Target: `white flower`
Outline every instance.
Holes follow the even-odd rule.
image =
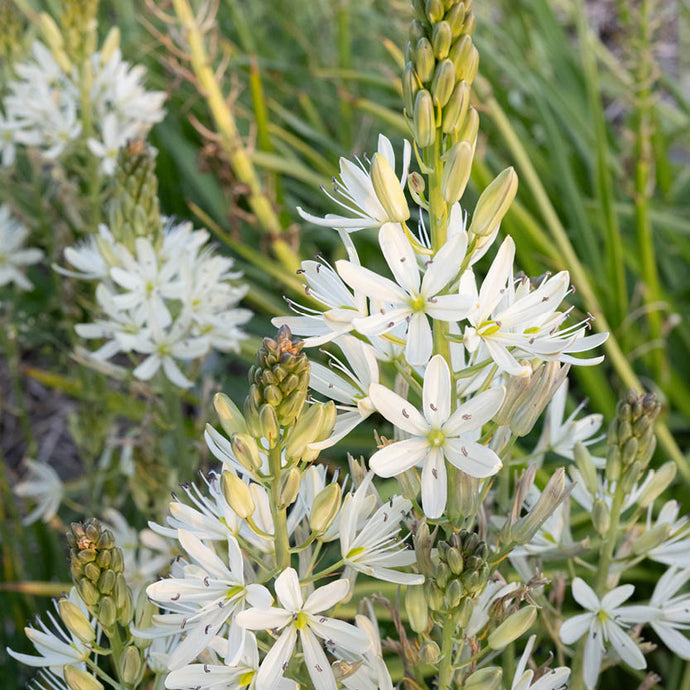
[[[298,634],[300,638],[306,667],[316,690],[336,690],[337,686],[334,675],[326,655],[317,639],[319,637],[331,644],[335,643],[353,653],[362,654],[369,648],[369,639],[362,631],[348,623],[321,615],[322,612],[333,607],[347,595],[350,586],[346,580],[339,580],[318,588],[304,601],[295,569],[287,568],[275,579],[275,591],[282,608],[252,608],[238,614],[236,620],[239,625],[251,630],[282,629],[281,633],[263,660],[256,679],[256,690],[268,690],[282,677],[296,645]]]
[[[152,584],[147,589],[148,596],[170,612],[168,619],[171,624],[170,633],[186,632],[186,636],[170,656],[169,669],[175,670],[189,663],[208,645],[223,625],[248,603],[264,608],[270,606],[271,598],[265,587],[255,584],[245,585],[244,563],[238,543],[233,536],[228,536],[228,566],[213,549],[205,545],[191,533],[179,528],[178,540],[193,562],[183,568],[184,576],[167,578]]]
[[[119,123],[116,115],[112,113],[108,113],[103,119],[101,127],[101,140],[97,139],[93,137],[89,138],[87,143],[90,150],[94,155],[101,159],[101,169],[105,175],[112,175],[115,171],[119,151],[127,142],[135,137],[135,129],[131,123],[126,123],[124,127]]]
[[[637,645],[626,633],[622,621],[630,622],[634,615],[633,607],[624,607],[620,605],[634,593],[634,586],[630,584],[619,586],[610,591],[600,599],[588,585],[580,578],[575,578],[572,583],[572,594],[577,603],[588,611],[587,613],[579,614],[565,621],[560,630],[561,640],[566,644],[572,644],[586,634],[587,638],[585,646],[583,663],[584,677],[587,687],[595,687],[600,673],[602,658],[609,643],[621,659],[633,669],[646,669],[646,660]],[[641,615],[633,622],[647,622],[645,611],[640,611]]]
[[[16,495],[24,498],[28,498],[35,502],[37,507],[23,519],[23,524],[31,524],[40,518],[44,522],[48,522],[56,515],[64,495],[64,486],[57,473],[49,464],[31,460],[25,460],[29,473],[27,477],[15,485],[13,490]]]
[[[358,331],[366,335],[381,335],[407,322],[405,357],[411,365],[425,365],[431,356],[433,345],[432,332],[428,317],[444,321],[457,321],[467,316],[475,306],[476,301],[473,297],[460,294],[440,294],[457,275],[466,249],[466,234],[456,234],[427,262],[424,274],[421,278],[418,260],[413,248],[399,225],[387,222],[379,231],[379,243],[383,254],[394,277],[395,282],[357,264],[342,260],[336,263],[337,270],[345,282],[383,305],[379,312],[366,317],[356,318],[353,323]]]
[[[469,637],[475,636],[484,630],[490,619],[489,610],[496,601],[505,600],[503,604],[503,611],[512,598],[510,595],[520,587],[517,582],[506,583],[501,579],[492,579],[485,586],[472,610],[472,614],[464,632]]]
[[[543,674],[537,680],[533,682],[534,676],[534,671],[526,669],[536,639],[536,635],[532,635],[529,639],[526,647],[516,669],[513,682],[511,686],[511,690],[561,690],[567,687],[567,681],[570,675],[570,669],[566,667],[558,667],[554,669],[546,669]]]
[[[483,282],[478,294],[472,271],[465,272],[460,282],[460,291],[478,298],[479,306],[468,318],[471,324],[465,328],[464,343],[470,353],[480,353],[484,359],[484,349],[501,370],[513,375],[525,375],[530,368],[520,364],[518,359],[525,356],[580,365],[594,365],[601,361],[602,357],[586,359],[574,358],[571,354],[585,351],[596,347],[605,341],[609,334],[584,335],[588,324],[584,322],[559,330],[569,313],[556,311],[569,291],[569,273],[564,271],[542,281],[538,288],[531,290],[530,281],[525,277],[516,284],[513,278],[513,264],[515,245],[511,237],[506,237]]]
[[[494,416],[502,403],[505,392],[502,387],[488,390],[463,403],[451,414],[451,375],[447,364],[441,355],[436,355],[430,361],[425,373],[423,388],[423,415],[402,397],[380,384],[371,384],[369,395],[378,411],[399,429],[411,435],[408,439],[387,445],[379,450],[371,457],[370,466],[377,475],[384,477],[395,476],[418,464],[422,464],[422,506],[428,517],[437,518],[442,514],[446,504],[447,488],[445,459],[462,471],[475,477],[486,477],[496,473],[503,464],[493,450],[466,437],[468,433],[478,430]]]
[[[328,227],[345,229],[352,231],[370,227],[378,227],[391,220],[375,190],[370,171],[358,160],[356,164],[344,158],[340,158],[340,180],[334,180],[334,194],[326,194],[345,210],[348,215],[327,214],[323,219],[303,211],[299,206],[297,209],[302,218],[317,225]],[[391,143],[384,135],[380,134],[378,140],[378,154],[383,156],[392,169],[395,170],[395,157]],[[398,194],[403,194],[411,157],[411,147],[406,139],[404,145],[402,170]]]
[[[411,502],[401,496],[395,496],[386,501],[371,517],[367,517],[371,510],[367,497],[373,479],[373,473],[369,472],[355,492],[346,496],[342,506],[339,525],[341,552],[343,560],[351,569],[382,580],[407,585],[415,585],[423,583],[424,575],[399,572],[397,568],[409,566],[416,562],[414,550],[407,549],[399,539],[400,521],[407,516],[411,508]],[[363,514],[366,519],[363,525],[359,527]]]
[[[66,665],[80,665],[90,656],[90,649],[73,634],[63,629],[59,620],[59,611],[55,600],[54,604],[58,617],[49,611],[47,615],[52,625],[52,629],[37,617],[38,629],[31,626],[24,627],[25,633],[36,649],[39,655],[29,655],[17,652],[7,647],[7,652],[15,659],[24,664],[35,667],[49,667],[53,672],[62,677],[62,667]],[[79,607],[88,619],[89,615],[84,604],[73,587],[68,598],[74,604]]]
[[[669,537],[663,543],[649,551],[647,555],[651,560],[671,566],[690,567],[690,518],[686,515],[679,518],[680,506],[676,500],[665,502],[657,517],[655,526],[669,524],[671,531]],[[647,529],[651,529],[651,519],[647,520]]]
[[[21,126],[21,124],[8,117],[6,119],[0,112],[0,166],[7,167],[13,165],[16,157],[16,145],[15,147],[16,132]]]
[[[18,288],[22,290],[32,290],[33,286],[23,273],[26,266],[38,263],[43,257],[43,252],[36,248],[24,248],[28,235],[28,230],[22,223],[12,217],[9,206],[2,204],[0,208],[0,287],[13,283]]]

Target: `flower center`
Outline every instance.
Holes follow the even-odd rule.
[[[365,551],[366,550],[362,547],[357,547],[353,549],[352,549],[347,553],[346,558],[347,559],[353,559]]]
[[[597,614],[598,620],[603,623],[609,618],[608,614],[605,610],[601,609],[600,609]]]
[[[250,670],[240,675],[238,683],[240,687],[245,687],[250,685],[256,674],[256,671]]]
[[[295,620],[294,625],[297,630],[302,630],[307,627],[308,620],[305,612],[301,611],[295,615]]]
[[[424,295],[419,294],[414,297],[410,301],[410,307],[413,312],[425,312],[425,309],[427,300]]]
[[[492,320],[483,322],[477,329],[477,334],[483,337],[492,335],[499,331],[501,326],[498,322]]]
[[[445,440],[445,436],[444,432],[440,429],[433,429],[428,433],[427,437],[429,444],[434,447],[441,447]]]
[[[228,600],[232,599],[236,597],[242,593],[243,589],[240,585],[236,585],[229,588],[226,593],[226,599]]]

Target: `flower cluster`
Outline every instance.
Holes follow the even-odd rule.
[[[21,290],[33,290],[32,282],[25,276],[25,267],[39,262],[43,257],[43,251],[37,248],[26,248],[25,245],[29,235],[27,228],[19,221],[12,216],[9,206],[2,204],[0,208],[0,287],[12,285]]]

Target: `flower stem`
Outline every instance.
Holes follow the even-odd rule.
[[[443,627],[441,654],[441,659],[439,669],[439,673],[438,690],[447,690],[451,685],[453,678],[454,671],[453,660],[453,648],[456,629],[456,621],[453,615],[449,613],[447,622]]]
[[[274,527],[275,557],[276,567],[282,571],[290,566],[291,561],[290,556],[289,535],[288,537],[286,508],[280,506],[280,498],[281,450],[281,446],[279,445],[270,450],[268,455],[270,471],[272,476],[271,497],[271,509]]]

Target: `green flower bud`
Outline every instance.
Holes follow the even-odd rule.
[[[405,109],[409,115],[412,113],[414,108],[414,101],[416,94],[420,87],[420,83],[413,64],[409,61],[403,70],[402,76],[403,98]]]
[[[326,532],[332,524],[340,509],[342,498],[341,488],[337,483],[333,482],[320,491],[314,499],[309,516],[309,522],[311,530],[316,534],[322,534]]]
[[[620,446],[616,445],[609,445],[607,452],[607,457],[605,471],[607,479],[611,482],[618,481],[621,475],[622,467]]]
[[[426,16],[429,21],[433,24],[439,21],[443,18],[444,12],[444,8],[442,0],[426,0]]]
[[[135,685],[138,681],[143,670],[143,665],[141,655],[138,649],[134,645],[130,645],[124,651],[121,656],[119,661],[120,665],[120,677],[123,683],[130,685]]]
[[[104,629],[109,629],[117,622],[117,608],[114,599],[109,596],[104,596],[99,600],[97,618],[99,622]]]
[[[225,393],[217,393],[212,400],[221,425],[226,434],[230,437],[238,433],[244,434],[248,433],[247,424],[240,410],[230,398]]]
[[[113,26],[108,33],[101,49],[100,54],[100,59],[101,65],[106,65],[120,46],[120,32],[119,27]]]
[[[154,615],[158,613],[158,608],[149,599],[146,593],[146,589],[144,588],[139,592],[133,617],[134,621],[133,629],[138,630],[144,630],[152,626],[152,619]],[[140,649],[147,649],[151,644],[153,640],[144,638],[134,637],[134,643]]]
[[[460,2],[453,5],[446,14],[445,18],[451,29],[451,33],[452,39],[456,39],[462,33],[466,11],[465,4],[464,2]]]
[[[426,632],[429,624],[427,599],[425,594],[424,587],[417,585],[409,585],[406,590],[405,601],[405,607],[410,625],[411,629],[416,633],[421,634]]]
[[[488,642],[489,647],[494,650],[500,650],[516,640],[529,630],[535,622],[538,610],[536,606],[531,605],[523,608],[511,615],[502,623],[489,635]]]
[[[463,32],[471,36],[474,32],[476,25],[476,19],[472,13],[468,13],[465,18],[463,26]]]
[[[425,581],[424,590],[429,608],[433,611],[441,611],[444,609],[443,592],[440,587],[436,585],[430,580]]]
[[[628,468],[624,470],[620,480],[620,484],[623,491],[627,494],[632,491],[636,483],[640,478],[644,469],[642,463],[638,461],[634,461]]]
[[[640,508],[646,508],[650,505],[670,486],[674,479],[676,474],[676,466],[673,461],[669,461],[656,470],[652,478],[640,495],[637,501]]]
[[[241,465],[253,473],[261,469],[262,461],[258,445],[254,437],[247,433],[236,433],[231,438],[231,445],[233,453]]]
[[[110,569],[102,571],[98,580],[98,587],[99,591],[103,594],[110,594],[113,590],[116,580],[116,573]]]
[[[95,639],[95,632],[88,619],[79,607],[66,598],[62,598],[58,603],[58,607],[61,619],[69,630],[71,632],[84,643],[88,645],[92,643]]]
[[[465,591],[460,580],[454,579],[448,583],[446,588],[445,599],[446,604],[449,609],[454,609],[458,607],[465,595]]]
[[[462,687],[466,690],[497,690],[501,687],[502,671],[501,667],[486,667],[475,672],[468,677]]]
[[[415,137],[418,146],[423,148],[431,145],[435,142],[436,130],[433,100],[429,91],[423,89],[418,92],[415,99],[414,116],[413,121]]]
[[[231,472],[226,471],[222,473],[221,486],[223,494],[229,505],[241,519],[246,519],[252,516],[255,510],[255,504],[249,486],[241,479],[236,475]]]
[[[470,37],[466,35],[458,39],[452,46],[449,53],[449,58],[453,63],[455,67],[456,80],[463,80],[471,84],[475,77],[478,70],[479,60],[479,54]]]
[[[64,39],[56,22],[47,12],[41,12],[39,15],[39,25],[45,39],[45,41],[51,50],[64,48]]]
[[[96,588],[88,579],[84,578],[79,581],[77,586],[81,597],[85,604],[90,607],[95,605],[98,601],[100,597],[100,594]]]
[[[641,556],[646,554],[653,549],[661,545],[668,539],[672,532],[672,526],[668,523],[662,523],[656,525],[637,538],[633,540],[632,547],[633,553],[637,556]]]
[[[423,23],[417,19],[414,19],[410,24],[408,37],[411,44],[416,45],[419,39],[426,36],[426,32],[425,27]]]
[[[472,166],[473,152],[472,148],[468,142],[463,141],[454,144],[444,156],[445,162],[443,169],[441,181],[441,190],[444,200],[450,205],[460,200],[464,192],[470,176]]]
[[[470,85],[466,81],[461,81],[456,84],[450,97],[443,111],[443,133],[450,133],[456,131],[463,123],[467,113],[470,101],[471,89]]]
[[[451,571],[455,575],[460,575],[464,569],[464,561],[459,549],[453,547],[449,549],[446,555],[446,561]]]
[[[448,59],[444,59],[437,65],[431,87],[431,91],[436,103],[441,107],[445,106],[448,102],[453,91],[455,83],[455,74],[452,62]]]
[[[518,180],[517,175],[511,166],[499,174],[482,193],[475,208],[469,230],[469,235],[480,236],[490,236],[499,225],[509,208],[517,192]]]
[[[435,55],[438,60],[442,60],[448,56],[452,41],[452,31],[449,22],[445,21],[441,21],[434,25],[432,33],[432,45]]]
[[[422,83],[426,83],[430,81],[433,75],[435,64],[435,59],[432,45],[425,36],[418,41],[416,48],[416,71],[418,76]]]
[[[371,167],[371,177],[374,190],[378,199],[392,222],[403,222],[410,217],[410,213],[403,189],[389,161],[380,152],[373,155]]]
[[[296,500],[299,490],[301,482],[301,474],[297,468],[293,467],[286,472],[281,473],[279,484],[278,498],[279,508],[282,509],[290,506]]]
[[[103,690],[103,686],[98,679],[86,671],[70,665],[63,667],[64,678],[70,690]]]
[[[275,446],[279,439],[280,428],[275,408],[269,404],[263,404],[259,410],[259,425],[261,432],[261,436],[267,439],[271,447]]]
[[[599,485],[597,471],[591,455],[586,447],[579,441],[575,444],[574,451],[574,458],[576,466],[582,477],[587,491],[592,495],[596,495],[599,489]]]
[[[420,648],[419,653],[420,661],[424,664],[433,665],[437,664],[441,656],[441,652],[437,643],[432,640],[427,640]]]
[[[610,522],[610,510],[604,500],[598,498],[594,501],[591,514],[592,518],[592,524],[600,535],[606,534],[609,528]]]

